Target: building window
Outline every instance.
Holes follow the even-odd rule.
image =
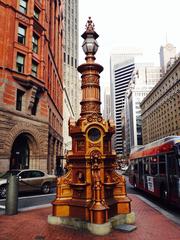
[[[33,52],[38,53],[38,37],[34,32],[32,39],[32,48]]]
[[[16,64],[16,70],[21,73],[24,73],[24,66],[25,56],[19,53],[17,53]]]
[[[26,32],[26,27],[20,24],[19,23],[18,30],[18,43],[24,44],[25,46]]]
[[[75,68],[77,68],[77,59],[75,59]]]
[[[35,77],[37,77],[38,63],[34,61],[32,61],[32,75]]]
[[[24,13],[25,15],[27,12],[27,0],[20,0],[19,8],[20,12]]]
[[[71,65],[73,68],[73,57],[71,57]]]
[[[36,115],[37,111],[37,109],[39,101],[41,94],[41,93],[40,89],[37,89],[34,100],[33,108],[32,106],[31,113],[32,115]]]
[[[21,111],[22,109],[22,99],[24,92],[18,89],[17,88],[16,101],[16,110]]]
[[[39,19],[40,11],[36,6],[34,9],[34,16],[38,21]]]
[[[64,63],[66,63],[66,53],[64,53]]]
[[[68,65],[70,62],[70,56],[68,54]]]

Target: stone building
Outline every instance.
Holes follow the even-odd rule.
[[[61,153],[62,144],[63,102],[62,59],[62,38],[63,8],[61,1],[23,0],[14,1],[4,0],[0,0],[0,83],[0,172],[15,168],[23,169],[26,168],[34,168],[44,170],[50,173],[54,172],[56,168],[56,160]]]
[[[141,103],[142,117],[142,124],[143,144],[146,144],[166,136],[175,135],[180,135],[180,57],[176,57],[174,62],[170,66],[169,64],[165,74],[144,99]]]

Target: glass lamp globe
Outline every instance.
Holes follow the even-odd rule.
[[[93,34],[87,34],[87,37],[84,41],[82,45],[83,50],[86,55],[91,54],[93,55],[96,54],[97,51],[99,46],[98,45],[97,41],[94,38]]]

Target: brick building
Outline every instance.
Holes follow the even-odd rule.
[[[0,0],[0,99],[0,172],[14,168],[32,168],[41,169],[53,174],[56,167],[56,162],[57,156],[61,154],[63,138],[62,137],[63,88],[62,73],[62,41],[63,7],[60,0],[47,1],[39,0]]]

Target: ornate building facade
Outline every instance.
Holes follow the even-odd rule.
[[[14,168],[24,169],[25,168],[32,168],[41,169],[53,174],[56,167],[56,162],[57,156],[61,154],[62,143],[63,141],[62,135],[63,113],[63,92],[62,69],[63,56],[62,53],[62,40],[63,8],[61,1],[55,0],[54,1],[20,0],[16,1],[0,0],[0,20],[1,24],[0,29],[0,128],[0,172]]]
[[[175,135],[180,135],[180,57],[177,57],[173,64],[169,66],[165,74],[150,92],[144,99],[141,103],[142,115],[142,124],[143,144],[146,144],[166,136]]]

